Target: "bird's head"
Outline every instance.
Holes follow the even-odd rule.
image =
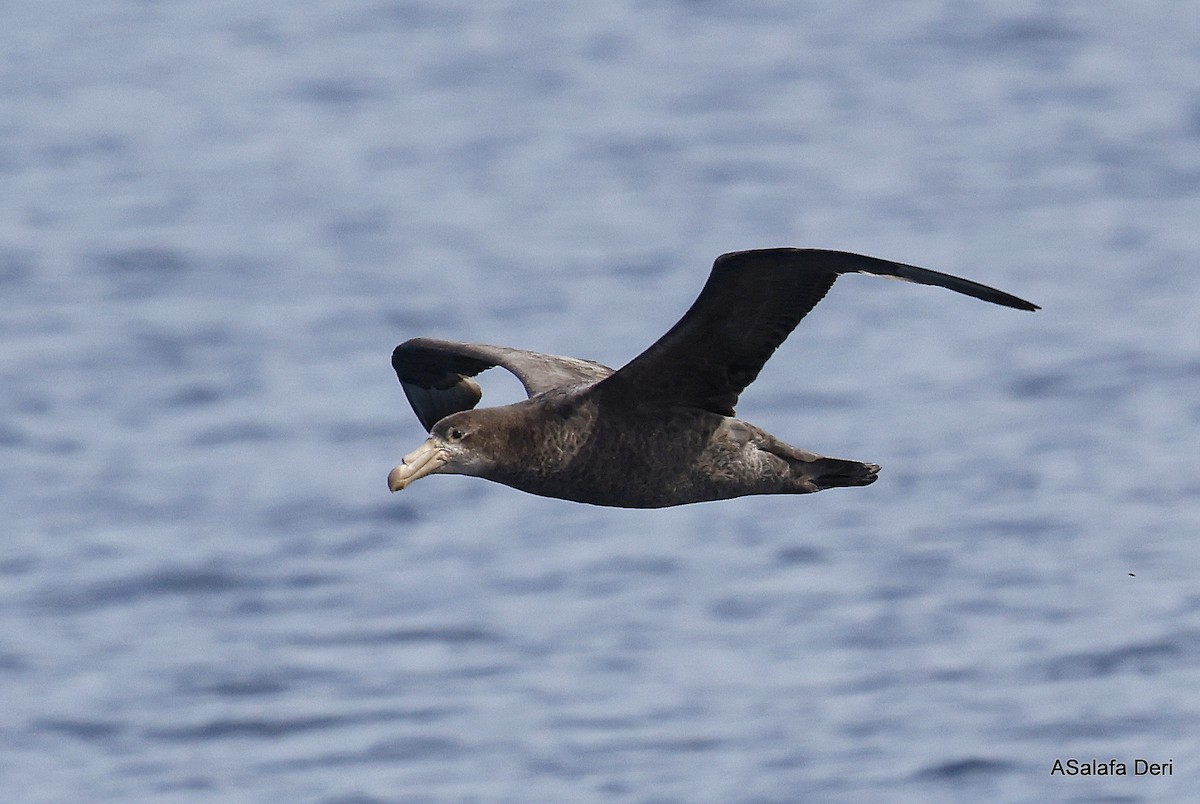
[[[387,485],[392,492],[399,491],[421,477],[436,473],[484,476],[494,464],[488,429],[484,420],[488,409],[463,411],[441,418],[431,430],[429,437],[421,446],[403,457],[402,463],[390,471]]]

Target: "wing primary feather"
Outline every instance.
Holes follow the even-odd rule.
[[[920,284],[943,287],[985,301],[1025,311],[1035,311],[1041,308],[1037,305],[996,288],[964,278],[907,264],[846,252],[815,250],[803,250],[811,252],[819,258],[827,259],[830,267],[839,273],[857,273],[868,274]]]
[[[693,305],[667,333],[605,382],[612,393],[634,394],[646,402],[662,405],[688,405],[731,416],[741,391],[756,378],[763,365],[797,325],[826,294],[841,273],[865,273],[914,283],[939,286],[998,305],[1030,311],[1039,309],[1037,305],[979,282],[910,265],[847,252],[818,249],[779,248],[734,252],[717,257],[707,281]]]
[[[529,397],[557,387],[601,380],[612,373],[612,369],[588,360],[552,355],[507,347],[423,338],[416,338],[402,343],[393,350],[392,365],[414,412],[427,430],[447,415],[475,407],[483,396],[480,386],[470,378],[493,367],[503,367],[519,378]]]

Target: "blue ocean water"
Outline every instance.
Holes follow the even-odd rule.
[[[1200,778],[1200,437],[1200,23],[1174,3],[497,2],[56,2],[5,4],[0,48],[0,682],[0,798],[24,802],[811,801],[1189,801]],[[1043,304],[1032,316],[939,291],[856,276],[843,278],[745,393],[738,412],[795,445],[884,465],[878,484],[802,497],[754,498],[656,511],[620,511],[546,500],[469,478],[431,477],[392,497],[386,472],[424,436],[387,363],[393,345],[416,334],[499,343],[622,364],[659,336],[690,304],[719,252],[780,244],[849,249],[968,276]],[[1056,758],[1127,762],[1128,777],[1051,776]],[[486,403],[519,398],[515,380],[485,375]],[[1172,763],[1172,776],[1133,777],[1135,758]]]

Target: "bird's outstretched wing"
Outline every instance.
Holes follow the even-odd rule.
[[[654,404],[694,406],[723,415],[733,415],[739,394],[755,379],[765,362],[801,320],[822,299],[841,273],[864,273],[946,288],[995,304],[1031,311],[1039,306],[999,290],[966,279],[910,265],[844,252],[814,249],[777,248],[729,253],[717,258],[705,286],[691,308],[664,336],[601,385],[610,392],[636,394],[642,401]]]
[[[558,387],[598,381],[612,374],[613,369],[591,361],[506,347],[422,338],[416,338],[401,344],[393,351],[392,364],[405,393],[418,418],[427,431],[444,416],[475,407],[482,395],[479,385],[470,378],[485,370],[498,366],[505,368],[520,380],[529,396]]]

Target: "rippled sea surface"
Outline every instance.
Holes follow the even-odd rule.
[[[62,2],[6,4],[0,59],[0,798],[25,802],[416,802],[1193,801],[1200,769],[1200,24],[1180,3],[410,2]],[[470,478],[432,477],[393,497],[386,472],[424,437],[388,365],[393,345],[417,334],[507,344],[622,364],[664,332],[696,296],[717,253],[780,244],[856,250],[968,276],[1042,303],[1036,315],[986,305],[944,290],[845,277],[744,394],[739,413],[794,444],[885,466],[877,485],[800,497],[760,497],[656,511],[604,509],[539,498]],[[1051,775],[1055,759],[1127,763],[1126,777]],[[516,381],[488,373],[485,403],[520,398]],[[1173,763],[1171,776],[1133,776],[1136,758]]]

